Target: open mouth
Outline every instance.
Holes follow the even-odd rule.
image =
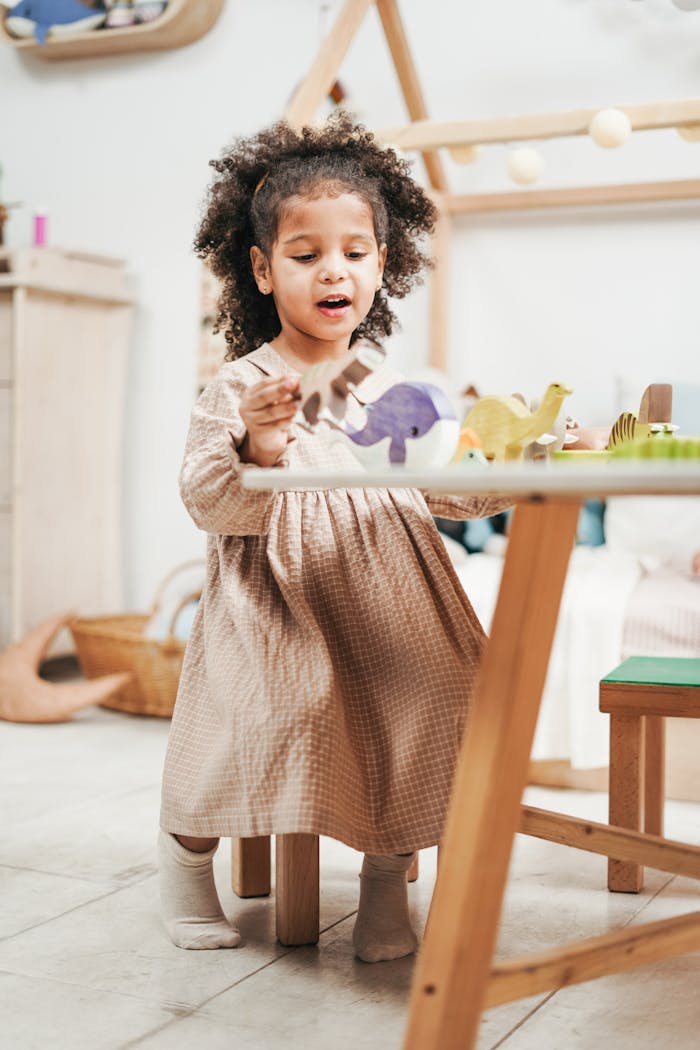
[[[351,300],[344,296],[329,296],[317,303],[318,307],[325,316],[342,316],[346,310],[351,304]]]

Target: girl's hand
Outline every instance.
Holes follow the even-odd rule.
[[[239,451],[242,461],[262,467],[271,467],[285,450],[289,441],[289,430],[297,409],[299,379],[292,376],[281,378],[266,379],[248,388],[242,398],[239,411],[247,432]]]

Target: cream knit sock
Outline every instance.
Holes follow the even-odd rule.
[[[160,891],[163,920],[169,935],[176,946],[187,949],[235,948],[240,944],[241,938],[239,931],[229,924],[221,908],[214,881],[213,870],[213,857],[217,847],[201,853],[188,850],[172,835],[160,829],[158,840]]]
[[[362,866],[360,899],[357,918],[353,934],[353,943],[357,957],[368,963],[397,959],[415,952],[418,941],[411,927],[408,911],[407,872],[416,854],[383,856],[366,854]]]

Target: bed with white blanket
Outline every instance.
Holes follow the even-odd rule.
[[[608,501],[605,513],[605,543],[599,547],[576,546],[572,553],[533,749],[532,760],[565,760],[573,770],[600,769],[608,764],[608,717],[598,712],[598,687],[600,679],[629,655],[700,656],[700,573],[693,572],[693,558],[700,549],[700,497],[618,497]],[[503,564],[503,552],[467,554],[462,546],[445,538],[455,569],[484,627],[488,631],[496,601]],[[685,725],[697,741],[696,753],[700,756],[700,721]],[[696,771],[700,789],[700,759]]]

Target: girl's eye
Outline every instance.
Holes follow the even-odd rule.
[[[294,256],[295,261],[299,261],[304,263],[309,262],[313,260],[315,256],[311,253],[307,253],[302,255]]]
[[[362,259],[366,257],[367,252],[355,251],[350,252],[346,253],[347,257],[351,259]]]

